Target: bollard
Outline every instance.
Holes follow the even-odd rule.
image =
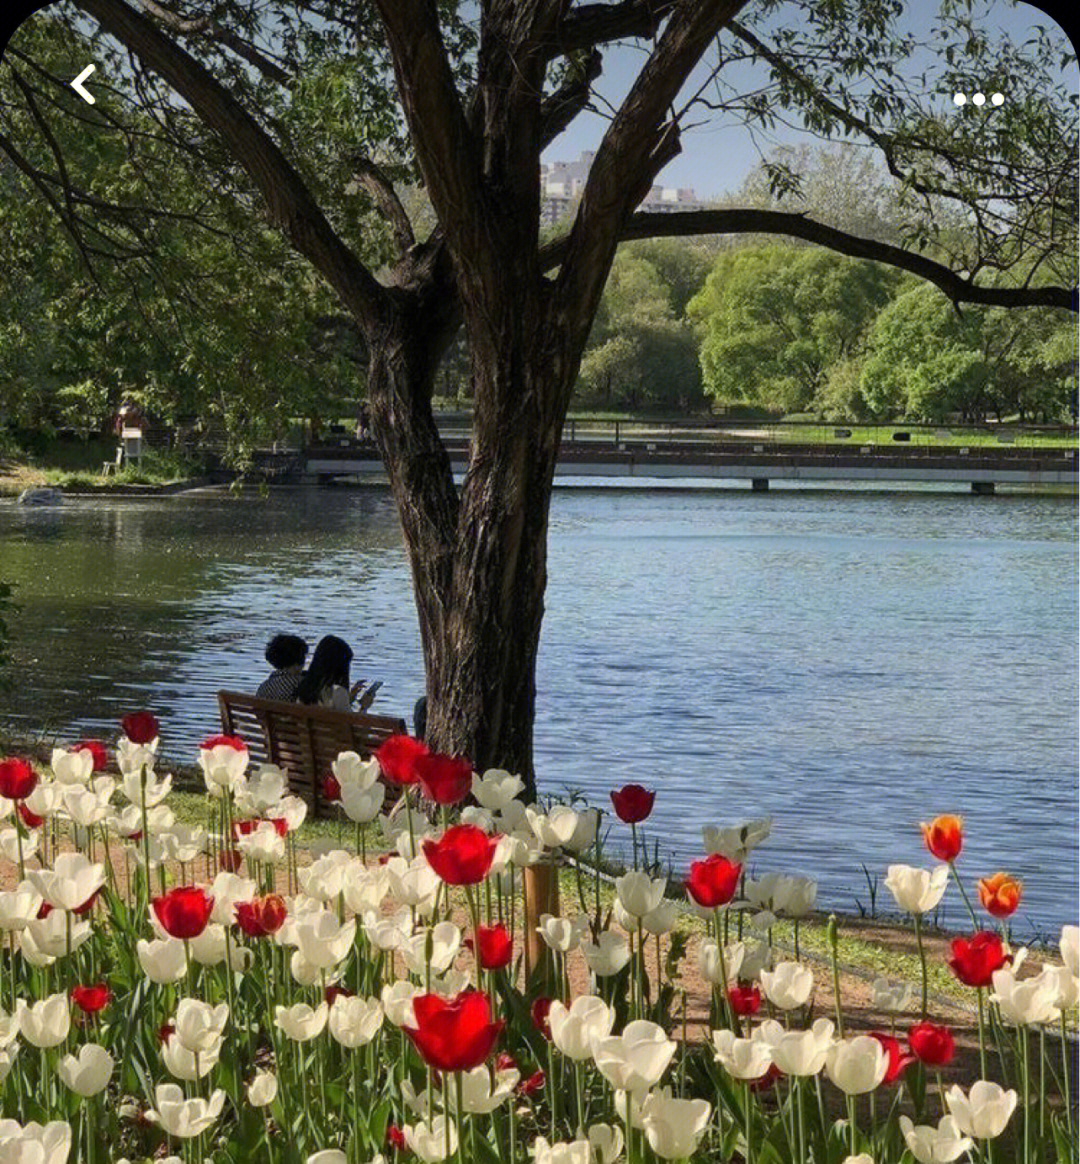
[[[545,966],[545,978],[552,979],[553,966],[550,951],[538,933],[539,919],[544,914],[559,915],[559,888],[557,867],[552,861],[542,860],[524,869],[523,884],[524,965],[526,984],[537,966]]]

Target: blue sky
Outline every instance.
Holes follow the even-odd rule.
[[[775,146],[820,140],[796,129],[780,128],[770,134],[755,130],[756,143],[744,127],[713,121],[683,134],[683,152],[663,170],[659,181],[666,186],[694,187],[699,197],[708,198],[735,190],[760,159],[759,151],[767,153]],[[627,45],[609,49],[605,54],[603,73],[597,86],[599,95],[616,107],[644,61],[644,48]],[[1006,33],[1014,42],[1022,42],[1034,26],[1054,27],[1053,19],[1034,5],[997,0],[988,13],[987,26]],[[575,160],[583,150],[596,149],[609,121],[597,114],[583,113],[544,154],[544,161]],[[915,32],[928,29],[939,7],[939,0],[909,0],[910,24]],[[725,69],[725,74],[740,82],[756,77],[759,82],[764,74],[739,65]],[[687,91],[695,89],[708,71],[702,67],[692,78]],[[943,111],[951,115],[959,115],[950,100],[943,102]]]

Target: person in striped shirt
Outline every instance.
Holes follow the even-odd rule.
[[[290,634],[276,634],[266,646],[265,657],[273,669],[271,675],[260,684],[256,692],[258,698],[281,701],[293,701],[302,676],[308,648],[306,642],[298,636]]]

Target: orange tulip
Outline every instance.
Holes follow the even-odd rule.
[[[1004,872],[999,872],[990,877],[978,880],[978,889],[980,901],[984,909],[994,917],[1003,918],[1011,916],[1018,907],[1022,894],[1022,883]]]
[[[930,824],[922,823],[920,826],[925,844],[932,855],[941,861],[950,862],[954,861],[961,851],[963,843],[963,821],[959,816],[947,814],[937,816]]]

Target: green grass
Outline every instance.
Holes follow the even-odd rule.
[[[46,487],[92,489],[117,486],[174,484],[199,475],[200,466],[194,461],[167,450],[147,449],[139,462],[103,476],[101,470],[105,462],[113,463],[117,442],[112,439],[96,438],[85,442],[56,441],[38,455],[12,454],[0,459],[0,494],[16,494],[28,487]]]
[[[910,434],[909,446],[989,447],[996,448],[1005,446],[996,432],[947,426],[924,428],[901,425],[879,426],[794,424],[790,425],[773,425],[764,423],[752,426],[756,430],[767,430],[771,440],[795,443],[822,443],[852,445],[878,444],[900,447],[902,442],[893,441],[893,433],[906,432]],[[1019,427],[1002,430],[1014,436],[1013,445],[1026,448],[1078,448],[1078,436],[1035,432]],[[850,437],[836,436],[837,429],[850,431]]]

